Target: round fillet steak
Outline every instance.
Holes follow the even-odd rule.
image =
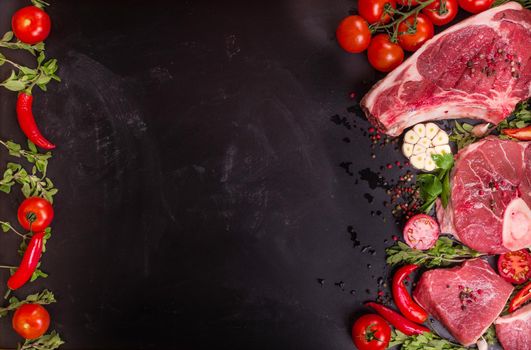
[[[443,232],[452,234],[467,246],[481,252],[496,254],[517,250],[531,246],[531,143],[502,140],[491,135],[485,139],[462,149],[457,155],[451,177],[451,201],[446,209],[437,203],[437,215]]]

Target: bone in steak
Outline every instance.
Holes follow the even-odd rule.
[[[466,245],[481,252],[497,254],[517,250],[531,246],[531,143],[502,140],[494,136],[490,136],[464,148],[457,155],[451,177],[451,199],[447,208],[443,209],[440,202],[437,203],[437,215],[443,233],[450,233]]]
[[[408,59],[374,86],[361,101],[361,105],[368,119],[383,132],[393,136],[399,136],[406,127],[429,120],[464,118],[480,119],[497,124],[510,114],[518,102],[531,96],[531,52],[529,44],[531,40],[531,11],[524,9],[517,3],[511,2],[485,11],[448,28],[428,41]]]
[[[473,259],[465,262],[461,265],[453,268],[429,270],[423,274],[413,293],[415,300],[430,314],[441,322],[455,338],[460,343],[467,346],[475,343],[498,316],[503,309],[513,289],[512,285],[497,275],[487,262],[481,259]]]
[[[495,322],[496,326],[496,333],[499,340],[502,345],[504,350],[531,350],[531,304],[529,304],[509,315],[498,318]]]

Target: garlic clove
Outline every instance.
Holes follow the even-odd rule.
[[[448,145],[440,145],[442,146],[437,146],[433,148],[436,154],[441,154],[445,153],[450,154],[452,153],[451,147]]]
[[[426,131],[426,137],[430,139],[430,140],[434,138],[436,136],[440,129],[437,125],[437,124],[430,122],[425,125]]]
[[[429,138],[425,137],[422,138],[416,143],[421,145],[425,148],[426,148],[430,147],[431,143],[431,140]]]
[[[405,143],[416,144],[420,138],[414,130],[408,130],[404,136],[404,141]]]
[[[424,153],[420,153],[422,154],[414,155],[410,158],[410,162],[412,166],[420,170],[424,169],[425,162],[426,158],[426,154]]]
[[[413,153],[413,145],[408,143],[403,143],[402,147],[402,151],[404,155],[406,158],[410,158]]]
[[[419,144],[415,144],[417,145],[414,145],[412,153],[413,155],[424,154],[426,152],[426,148]]]
[[[420,138],[425,137],[426,133],[426,129],[424,124],[420,123],[413,127],[413,129],[415,132],[419,137]]]
[[[432,141],[432,144],[435,146],[447,145],[449,143],[449,139],[448,135],[444,130],[440,130],[437,134]]]
[[[426,157],[424,165],[424,170],[429,171],[429,172],[434,170],[437,166],[433,159],[432,160],[431,156],[426,156]]]

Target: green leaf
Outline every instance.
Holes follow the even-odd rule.
[[[32,191],[30,186],[29,183],[24,183],[22,186],[21,191],[26,198],[30,197]]]
[[[442,154],[433,154],[432,157],[438,168],[445,171],[451,170],[454,164],[453,154],[449,153],[444,153]]]
[[[420,193],[422,197],[425,201],[436,198],[441,194],[442,190],[442,185],[439,179],[435,175],[431,174],[421,174],[417,176],[417,183],[420,183]]]
[[[0,84],[3,86],[7,89],[13,91],[20,91],[25,89],[26,88],[26,84],[24,82],[17,80],[8,80],[10,81],[5,81],[2,83]]]
[[[11,31],[9,31],[5,33],[2,38],[1,41],[8,42],[12,40],[13,38],[13,32]]]
[[[7,223],[1,223],[0,226],[1,224],[1,228],[3,232],[8,232],[11,228],[11,226]]]
[[[34,153],[38,153],[38,151],[34,143],[28,139],[27,142],[28,147],[30,151]]]

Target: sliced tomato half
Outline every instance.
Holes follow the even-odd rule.
[[[522,249],[522,250],[510,252],[500,255],[498,261],[498,272],[504,279],[513,284],[521,284],[527,282],[531,277],[531,255],[527,249]]]

